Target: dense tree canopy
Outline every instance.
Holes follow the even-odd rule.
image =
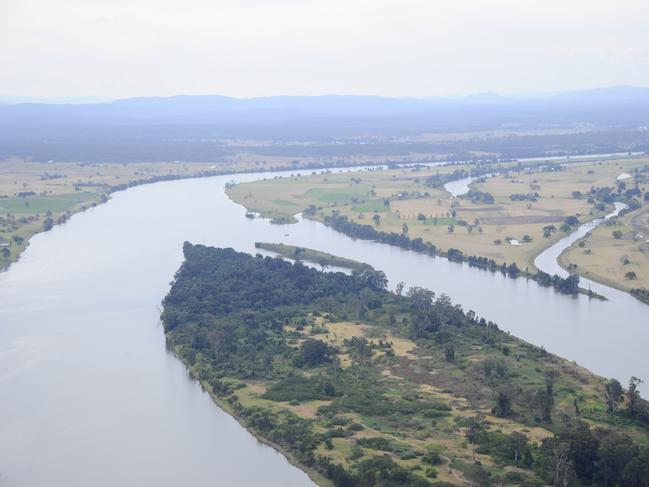
[[[362,436],[356,440],[356,448],[375,453],[354,458],[344,466],[320,452],[335,448],[334,440],[354,434],[363,425],[348,424],[350,415],[381,425],[397,425],[399,435],[417,435],[425,425],[452,414],[452,407],[443,400],[421,396],[416,385],[445,377],[449,394],[464,398],[480,412],[475,417],[457,416],[453,418],[473,453],[488,455],[500,465],[526,470],[526,475],[510,472],[497,480],[518,485],[535,485],[539,478],[550,485],[647,487],[649,450],[618,425],[633,425],[636,436],[644,435],[649,423],[649,408],[638,392],[639,379],[632,377],[626,390],[618,381],[600,382],[599,398],[582,388],[582,372],[544,351],[500,331],[497,325],[453,304],[448,297],[419,287],[390,294],[384,273],[362,268],[351,275],[321,272],[298,263],[186,243],[183,248],[185,259],[164,302],[163,322],[169,343],[213,394],[223,398],[252,430],[290,452],[300,462],[330,479],[336,487],[404,486],[421,487],[431,484],[441,457],[435,448],[424,454],[394,445],[395,436]],[[394,346],[386,340],[355,336],[333,345],[326,342],[325,316],[328,323],[345,323],[373,328],[374,332],[409,337],[419,348],[411,356],[396,356]],[[285,410],[243,404],[236,393],[246,380],[268,384],[262,399],[285,404],[320,400],[318,429],[311,420]],[[542,426],[554,435],[533,443],[523,431],[504,432],[488,426],[481,412],[486,410],[502,420],[529,427]],[[491,471],[478,463],[463,465],[463,478],[476,486],[497,484]],[[400,461],[419,457],[425,470],[416,472]],[[435,373],[430,375],[411,364],[418,355]],[[403,369],[402,381],[386,380],[382,372],[396,373]],[[343,353],[352,366],[342,367]],[[587,396],[588,407],[579,407]]]

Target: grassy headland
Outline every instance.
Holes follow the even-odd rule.
[[[499,330],[497,325],[424,289],[415,288],[402,295],[386,292],[383,273],[371,270],[354,274],[326,273],[276,258],[255,257],[230,250],[186,244],[184,248],[185,260],[164,303],[163,321],[168,342],[216,401],[254,433],[280,449],[322,485],[342,487],[456,485],[618,485],[640,485],[647,472],[649,413],[647,403],[639,398],[634,379],[627,390],[576,365]]]

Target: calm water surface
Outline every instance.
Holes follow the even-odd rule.
[[[393,285],[400,281],[450,295],[452,299],[517,335],[586,366],[600,374],[626,380],[631,374],[649,379],[649,308],[626,294],[610,290],[608,302],[565,296],[522,279],[514,279],[373,242],[356,241],[308,219],[289,226],[270,225],[267,221],[245,219],[245,209],[231,202],[223,192],[225,182],[259,179],[257,174],[158,183],[115,194],[109,203],[73,217],[68,223],[36,236],[18,264],[0,276],[0,485],[19,486],[164,486],[191,485],[297,487],[313,485],[302,472],[288,464],[284,457],[259,443],[211,401],[195,382],[189,379],[183,365],[166,351],[163,332],[159,322],[159,305],[182,258],[181,249],[184,240],[255,253],[254,241],[269,241],[300,245],[363,261],[385,271]]]

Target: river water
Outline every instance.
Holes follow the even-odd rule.
[[[473,180],[472,176],[460,179],[451,181],[444,184],[444,189],[448,192],[454,197],[460,196],[465,194],[469,192],[470,188],[469,186]]]
[[[581,225],[575,230],[558,241],[542,253],[535,259],[534,263],[536,267],[551,275],[555,274],[565,278],[569,276],[569,272],[562,268],[558,263],[558,259],[562,252],[603,222],[618,215],[622,210],[627,208],[626,204],[618,202],[614,202],[614,210],[603,218],[599,218],[587,223]],[[607,293],[612,289],[605,285],[599,284],[584,278],[580,278],[580,287],[586,287],[590,286],[593,291]]]
[[[313,485],[303,473],[289,464],[284,457],[260,443],[212,403],[211,399],[189,378],[183,365],[166,350],[158,307],[181,260],[184,240],[254,253],[254,241],[281,242],[313,248],[368,263],[386,272],[392,286],[402,280],[409,286],[425,286],[498,323],[504,329],[604,375],[626,380],[631,374],[649,379],[649,356],[644,348],[649,341],[649,308],[625,293],[610,290],[607,302],[563,295],[524,279],[514,279],[373,242],[353,240],[309,219],[280,227],[265,220],[244,218],[245,209],[229,200],[223,190],[226,181],[249,181],[265,176],[250,174],[158,183],[115,193],[108,203],[72,217],[69,222],[34,237],[20,261],[0,276],[0,484],[11,486],[158,486],[197,485],[293,487]]]

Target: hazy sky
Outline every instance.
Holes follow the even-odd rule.
[[[183,94],[224,94],[238,97],[287,94],[368,94],[406,96],[448,95],[481,92],[507,93],[563,90],[625,84],[649,86],[649,0],[183,0],[0,0],[0,95],[59,96],[92,95],[110,97]]]

